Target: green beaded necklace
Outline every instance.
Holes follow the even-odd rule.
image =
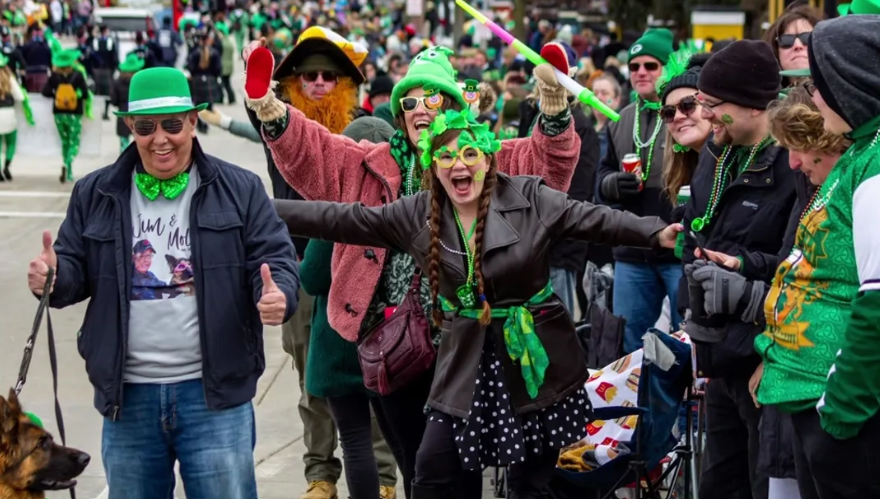
[[[457,211],[454,207],[453,209],[454,215],[457,226],[462,237],[466,256],[468,269],[467,280],[465,284],[461,286],[456,290],[456,294],[464,308],[474,308],[476,304],[474,293],[475,254],[471,249],[469,242],[475,231],[477,223],[477,219],[475,218],[468,232],[466,234]]]
[[[727,159],[730,153],[733,149],[731,145],[726,145],[716,164],[712,190],[706,210],[703,216],[695,218],[691,223],[691,229],[696,232],[700,232],[704,228],[710,223],[721,197],[721,193],[725,187],[726,182],[729,170],[732,163],[727,164]],[[747,161],[743,169],[744,172],[752,163],[757,153],[771,137],[765,137],[762,141],[752,147]]]
[[[638,151],[648,147],[647,164],[642,170],[642,181],[645,182],[649,177],[653,158],[654,146],[662,125],[662,121],[658,114],[655,127],[648,141],[644,143],[641,139],[640,114],[642,109],[653,110],[658,110],[657,103],[647,102],[643,104],[640,97],[636,97],[636,115],[633,130],[633,142]]]

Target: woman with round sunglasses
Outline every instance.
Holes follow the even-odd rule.
[[[502,147],[486,124],[479,124],[469,111],[446,110],[421,134],[419,163],[430,189],[381,207],[365,207],[363,203],[276,201],[280,214],[292,233],[348,244],[393,248],[411,255],[429,276],[432,323],[442,330],[435,380],[428,401],[429,421],[419,449],[412,499],[446,499],[454,497],[455,478],[465,471],[479,471],[488,466],[509,466],[508,481],[511,498],[544,498],[561,449],[585,437],[591,406],[583,388],[588,374],[572,321],[550,283],[550,248],[560,239],[569,238],[602,244],[652,248],[673,247],[680,224],[669,225],[657,217],[641,217],[625,212],[574,200],[535,177],[512,177],[498,171],[497,154]]]
[[[373,206],[390,203],[399,198],[416,194],[428,186],[418,165],[416,147],[420,133],[428,127],[439,112],[449,109],[460,110],[479,103],[480,93],[463,91],[456,80],[455,72],[448,59],[453,52],[445,47],[429,47],[414,58],[405,77],[392,90],[391,109],[398,129],[388,144],[375,144],[335,135],[276,98],[271,80],[274,61],[271,53],[258,41],[248,46],[243,54],[247,62],[246,103],[262,124],[262,131],[279,171],[293,188],[307,199],[362,203]],[[332,288],[329,295],[328,310],[329,321],[334,330],[349,341],[356,341],[364,334],[382,323],[406,297],[417,266],[413,258],[404,252],[342,244],[334,248]],[[497,155],[498,169],[512,175],[540,175],[553,187],[566,192],[578,159],[580,143],[573,126],[565,89],[559,85],[549,64],[535,67],[542,116],[531,138],[504,141]],[[415,472],[415,457],[426,423],[423,408],[434,378],[432,368],[414,382],[379,398],[394,435],[390,438],[402,443],[405,448],[399,466],[403,474],[406,496],[410,497],[409,487]],[[481,476],[476,472],[467,487],[468,492],[481,496]],[[423,281],[420,303],[429,312],[432,304],[427,282]],[[433,330],[435,345],[439,342],[439,331]]]
[[[673,54],[665,70],[664,77],[657,83],[661,99],[660,117],[666,125],[666,132],[663,167],[663,177],[666,195],[674,205],[680,205],[683,194],[682,187],[689,186],[692,175],[698,164],[700,152],[711,134],[712,128],[711,122],[704,119],[699,111],[700,104],[697,98],[697,84],[702,66],[712,54],[697,54],[690,57],[687,53]]]
[[[794,3],[784,11],[764,34],[764,41],[771,45],[779,63],[783,79],[782,86],[785,90],[803,81],[805,76],[809,76],[808,45],[809,38],[814,26],[824,18],[821,13],[809,5]]]

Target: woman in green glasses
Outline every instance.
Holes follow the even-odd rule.
[[[668,225],[657,217],[639,218],[632,214],[573,200],[536,177],[512,177],[499,172],[496,156],[501,146],[486,124],[478,124],[470,111],[447,111],[437,117],[418,141],[420,165],[430,189],[381,207],[368,208],[361,203],[340,203],[276,200],[276,208],[293,234],[351,244],[377,246],[407,252],[429,275],[433,323],[442,330],[434,380],[428,402],[431,413],[417,456],[411,499],[451,497],[453,484],[462,472],[493,466],[510,466],[509,484],[512,497],[541,497],[553,473],[560,448],[584,438],[591,406],[583,387],[588,374],[572,321],[551,288],[548,250],[557,239],[570,238],[612,245],[672,248],[681,225]]]

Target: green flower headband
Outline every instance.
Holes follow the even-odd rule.
[[[501,150],[501,143],[490,129],[489,123],[479,123],[468,108],[461,111],[449,110],[437,115],[428,129],[422,131],[418,144],[421,151],[420,161],[423,169],[426,170],[430,168],[434,157],[440,157],[442,153],[448,150],[445,145],[439,148],[431,155],[431,139],[449,130],[458,129],[471,131],[473,135],[466,133],[459,134],[458,147],[462,148],[470,146],[481,151],[485,154],[493,154]]]

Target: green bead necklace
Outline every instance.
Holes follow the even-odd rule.
[[[709,201],[704,216],[695,218],[691,223],[691,229],[696,232],[700,232],[704,228],[710,223],[721,197],[721,193],[724,189],[731,164],[727,164],[727,159],[730,153],[733,149],[731,145],[726,145],[716,164],[712,190]],[[760,142],[752,147],[747,161],[743,169],[744,172],[752,163],[757,153],[770,138],[766,137]]]
[[[658,114],[655,127],[648,141],[644,143],[641,139],[640,114],[643,105],[640,97],[636,97],[636,117],[633,130],[633,142],[638,151],[648,147],[647,164],[642,170],[642,181],[645,182],[649,177],[653,158],[654,146],[662,125],[662,121]],[[654,107],[647,107],[649,113]]]
[[[468,269],[467,280],[465,284],[461,286],[456,290],[456,294],[464,308],[474,308],[476,304],[474,293],[475,254],[471,249],[469,242],[475,231],[477,223],[477,219],[475,218],[468,232],[466,233],[461,222],[458,212],[453,207],[454,216],[457,226],[462,237],[466,256]]]

